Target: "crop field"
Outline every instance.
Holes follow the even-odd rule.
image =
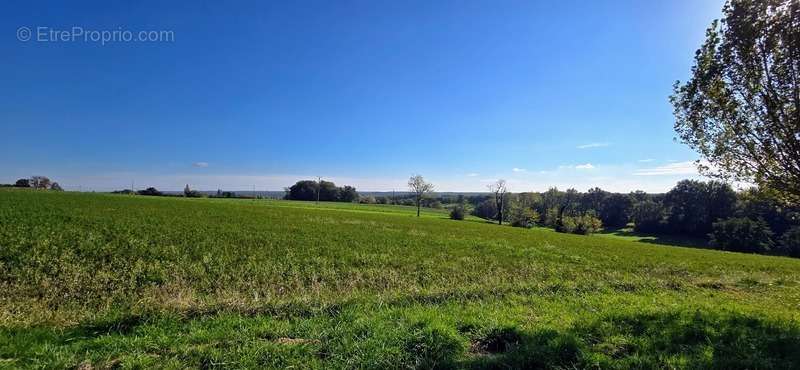
[[[800,260],[668,246],[627,238],[560,234],[542,228],[524,229],[489,224],[476,219],[453,221],[444,211],[426,210],[419,219],[409,207],[254,200],[198,199],[4,190],[0,192],[0,368],[599,368],[800,368]]]

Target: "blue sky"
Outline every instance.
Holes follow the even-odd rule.
[[[444,191],[483,191],[488,180],[506,178],[512,191],[544,190],[550,186],[585,190],[594,185],[613,191],[667,191],[678,179],[696,176],[690,163],[697,155],[673,140],[672,117],[668,99],[673,81],[687,77],[694,54],[710,21],[720,15],[722,0],[632,1],[405,1],[197,2],[84,2],[52,4],[2,2],[0,10],[0,183],[34,175],[47,175],[69,188],[105,190],[152,185],[166,190],[181,189],[186,182],[199,189],[280,189],[299,179],[320,176],[364,190],[402,190],[409,175],[420,173]],[[154,41],[93,41],[102,32],[127,31],[136,39],[141,31],[163,31],[172,34]],[[60,31],[83,33],[60,41],[50,36]],[[31,39],[20,41],[20,26],[31,30]]]

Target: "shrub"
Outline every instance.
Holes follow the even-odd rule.
[[[520,227],[529,228],[534,227],[539,220],[540,216],[536,211],[530,208],[524,207],[515,207],[510,210],[509,215],[510,222],[513,227]]]
[[[450,214],[450,218],[454,220],[464,220],[466,214],[466,210],[463,204],[458,204],[451,210]]]
[[[747,218],[732,218],[713,223],[713,231],[711,235],[711,244],[722,250],[756,253],[763,252],[769,250],[772,245],[772,233],[767,224],[761,219],[755,221]]]
[[[576,216],[563,216],[561,223],[555,230],[559,232],[579,234],[583,235],[587,235],[595,233],[601,230],[603,222],[592,213],[587,213],[587,214]]]
[[[795,257],[800,257],[800,226],[795,226],[786,232],[781,239],[780,250],[784,253],[790,256]]]
[[[376,203],[376,199],[372,196],[365,196],[357,198],[357,201],[362,204],[374,204]]]
[[[577,217],[576,230],[575,228],[574,233],[578,234],[587,235],[595,233],[602,229],[602,221],[592,213],[588,213],[581,216]]]

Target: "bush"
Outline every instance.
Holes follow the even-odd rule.
[[[520,227],[529,228],[534,227],[539,220],[539,214],[534,210],[530,208],[524,207],[515,207],[510,210],[509,214],[509,218],[510,222],[513,227]]]
[[[363,196],[365,197],[361,197],[357,198],[357,201],[362,204],[374,204],[376,203],[376,199],[372,196]]]
[[[466,210],[463,204],[458,204],[451,210],[450,214],[450,218],[454,220],[464,220],[466,214]]]
[[[732,218],[713,223],[713,231],[711,235],[711,244],[723,250],[742,252],[757,253],[763,252],[769,250],[772,245],[772,233],[768,226],[764,221],[760,219],[756,221],[746,218]]]
[[[786,232],[781,239],[780,250],[784,253],[790,256],[795,257],[800,257],[800,226],[795,226]]]
[[[602,229],[602,221],[593,214],[587,212],[587,214],[576,216],[563,216],[561,223],[556,229],[556,231],[566,233],[571,233],[585,235],[596,233]]]

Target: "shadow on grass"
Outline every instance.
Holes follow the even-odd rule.
[[[541,330],[531,333],[519,332],[512,328],[504,329],[489,339],[489,343],[497,342],[497,338],[506,343],[492,345],[497,351],[474,351],[473,356],[465,361],[450,363],[452,367],[484,369],[505,368],[581,368],[593,367],[610,368],[704,368],[730,369],[775,368],[784,369],[800,367],[800,329],[793,325],[737,314],[714,314],[698,311],[608,316],[592,322],[579,324],[565,331]]]
[[[625,239],[638,241],[640,242],[653,244],[694,248],[705,249],[712,249],[708,244],[707,240],[699,237],[676,235],[664,235],[648,234],[636,232],[628,228],[623,228],[621,229],[612,229],[604,230],[598,234],[604,235],[620,237]]]
[[[438,321],[424,322],[397,328],[397,332],[379,346],[382,350],[377,357],[413,368],[460,368],[483,369],[519,368],[532,369],[557,368],[656,368],[779,369],[800,368],[800,328],[793,322],[776,321],[738,313],[724,313],[700,311],[668,311],[653,313],[631,313],[608,315],[561,330],[543,328],[527,331],[514,326],[490,327],[467,323],[454,328]],[[185,335],[186,328],[176,322],[174,326],[160,320],[154,321],[133,315],[66,330],[49,328],[0,329],[0,358],[35,358],[43,354],[33,348],[54,348],[108,334],[124,337],[145,335],[135,328],[141,325],[165,325],[171,336]],[[368,356],[363,356],[362,340],[371,340],[365,333],[386,328],[380,321],[374,321],[375,327],[341,332],[354,335],[335,336],[319,338],[322,354],[317,357],[323,367],[375,367]],[[134,348],[107,346],[112,341],[102,340],[72,349],[79,358],[91,351],[101,351],[112,357]],[[198,365],[211,354],[203,351],[177,357],[187,365]],[[243,340],[236,332],[230,332],[231,343]],[[235,361],[240,354],[231,354],[230,361]]]

